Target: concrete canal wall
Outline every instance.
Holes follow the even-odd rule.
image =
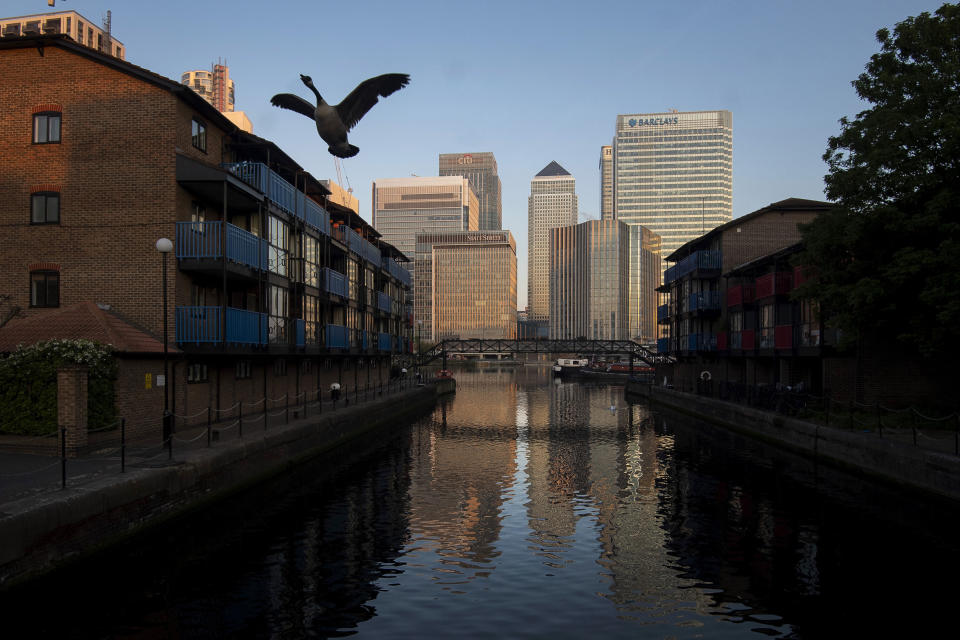
[[[91,554],[150,527],[194,510],[280,473],[374,429],[388,426],[433,408],[439,395],[455,392],[456,380],[448,379],[360,405],[341,408],[259,433],[245,433],[243,440],[218,443],[216,447],[179,452],[174,460],[152,468],[128,468],[128,472],[92,481],[82,486],[53,492],[3,505],[0,514],[0,590],[51,570],[66,561]]]
[[[674,410],[793,450],[856,473],[866,474],[952,499],[960,499],[960,458],[951,454],[917,448],[906,442],[824,426],[737,404],[680,392],[659,386],[628,384],[626,391],[631,395],[650,398],[651,404],[659,404]]]

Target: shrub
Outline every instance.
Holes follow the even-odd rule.
[[[110,346],[87,340],[56,339],[40,342],[27,347],[20,346],[5,358],[0,358],[0,433],[27,435],[48,435],[57,429],[57,370],[65,365],[78,364],[88,367],[88,426],[91,430],[110,426],[116,422],[114,383],[117,376],[117,365]]]

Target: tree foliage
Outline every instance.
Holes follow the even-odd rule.
[[[57,369],[67,364],[79,364],[88,367],[88,429],[106,428],[116,422],[114,384],[117,374],[117,364],[109,347],[87,340],[58,339],[40,342],[27,347],[20,346],[5,358],[0,358],[0,433],[28,435],[46,435],[56,431],[57,425]]]
[[[960,342],[960,107],[960,6],[946,3],[933,14],[923,13],[876,33],[882,50],[872,56],[864,71],[852,84],[861,98],[872,105],[852,119],[841,118],[841,134],[830,138],[824,158],[828,165],[825,193],[838,207],[802,229],[806,247],[800,259],[811,271],[811,278],[798,293],[818,301],[829,319],[848,336],[893,339],[926,355],[954,355]]]

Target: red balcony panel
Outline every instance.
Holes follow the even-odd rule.
[[[716,339],[717,349],[721,351],[726,351],[728,348],[728,335],[726,331],[716,333]]]
[[[728,288],[726,296],[727,306],[730,307],[742,304],[743,293],[743,289],[742,285],[732,287]]]
[[[805,272],[806,268],[803,265],[794,267],[793,272],[793,282],[795,288],[799,286],[808,280],[807,274]]]
[[[775,327],[775,336],[774,340],[776,349],[791,349],[793,345],[793,325],[780,325]]]
[[[751,284],[742,284],[727,288],[726,298],[727,302],[727,307],[732,307],[737,305],[753,303],[755,296],[755,287]]]
[[[755,330],[751,329],[752,330],[743,330],[741,333],[741,348],[745,350],[751,350],[755,349]]]
[[[756,285],[755,298],[760,299],[776,295],[788,294],[793,289],[793,274],[790,272],[778,272],[776,273],[769,273],[759,277],[756,280]]]

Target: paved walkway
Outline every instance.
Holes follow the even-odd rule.
[[[204,425],[179,431],[174,434],[171,459],[166,448],[155,442],[132,442],[127,444],[124,461],[121,456],[119,431],[101,438],[94,448],[80,457],[67,459],[65,465],[66,488],[79,488],[101,478],[114,476],[120,479],[122,465],[127,471],[180,464],[177,459],[189,452],[197,452],[207,447],[207,430]],[[27,498],[50,494],[62,490],[64,482],[64,465],[58,454],[44,455],[17,452],[15,447],[4,448],[4,437],[0,437],[0,518],[4,511],[4,505]],[[300,407],[291,407],[289,423],[284,409],[271,410],[268,428],[272,430],[286,424],[309,423],[319,415],[316,403],[309,403],[305,419]],[[211,446],[215,448],[218,442],[240,438],[237,420],[211,425]],[[361,391],[357,398],[341,399],[333,407],[329,400],[324,401],[320,411],[323,415],[349,407],[361,406],[379,396],[371,392],[367,397]],[[255,438],[264,432],[263,414],[256,416],[244,416],[243,439]],[[35,448],[56,451],[56,440],[52,438],[15,438],[5,438],[8,444],[22,447],[32,440]],[[383,397],[416,388],[412,379],[404,390],[384,390]]]

